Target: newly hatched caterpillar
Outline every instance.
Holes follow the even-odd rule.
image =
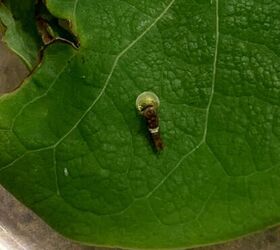
[[[164,147],[164,145],[160,135],[159,120],[158,109],[160,105],[160,102],[158,97],[155,93],[151,92],[142,92],[137,98],[136,103],[136,107],[140,114],[145,118],[151,137],[152,140],[157,151],[161,151]]]

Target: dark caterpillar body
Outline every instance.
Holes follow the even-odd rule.
[[[161,138],[159,127],[159,118],[156,110],[153,105],[148,105],[142,110],[142,114],[144,117],[147,123],[151,138],[157,151],[159,151],[163,150],[164,146],[163,142]]]

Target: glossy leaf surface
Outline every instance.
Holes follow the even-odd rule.
[[[0,183],[19,199],[38,214],[57,231],[70,238],[87,244],[138,248],[179,248],[213,243],[231,239],[279,223],[280,187],[279,177],[280,145],[280,60],[280,3],[276,1],[257,1],[225,0],[215,1],[157,0],[149,1],[129,0],[123,1],[93,0],[47,0],[47,6],[54,16],[71,20],[73,30],[80,40],[80,49],[74,49],[69,45],[57,42],[49,46],[45,51],[43,61],[31,77],[14,93],[0,97]],[[135,100],[142,91],[153,91],[161,98],[160,115],[161,131],[166,147],[160,154],[154,153],[141,117],[136,113]]]

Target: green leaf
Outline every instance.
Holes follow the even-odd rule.
[[[280,5],[278,1],[236,0],[205,1],[167,0],[139,1],[79,0],[48,0],[47,5],[52,14],[71,21],[72,28],[79,38],[81,46],[77,51],[69,45],[58,42],[49,46],[45,51],[43,61],[31,77],[14,93],[0,97],[0,183],[60,233],[72,239],[86,244],[138,248],[181,248],[214,243],[232,239],[280,223],[280,167],[280,72],[279,68],[280,42]],[[147,90],[155,92],[160,98],[160,124],[162,136],[166,147],[160,154],[154,152],[141,117],[136,113],[135,100],[140,93]]]
[[[37,32],[35,21],[35,0],[26,0],[22,1],[14,0],[6,0],[5,3],[0,3],[0,20],[7,29],[3,38],[3,40],[26,64],[31,71],[38,62],[38,54],[41,44],[40,38]]]

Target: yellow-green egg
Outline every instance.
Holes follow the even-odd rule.
[[[138,96],[136,100],[136,107],[139,112],[142,112],[145,108],[145,107],[153,105],[156,110],[160,105],[160,101],[158,97],[155,93],[149,91],[145,91]]]

